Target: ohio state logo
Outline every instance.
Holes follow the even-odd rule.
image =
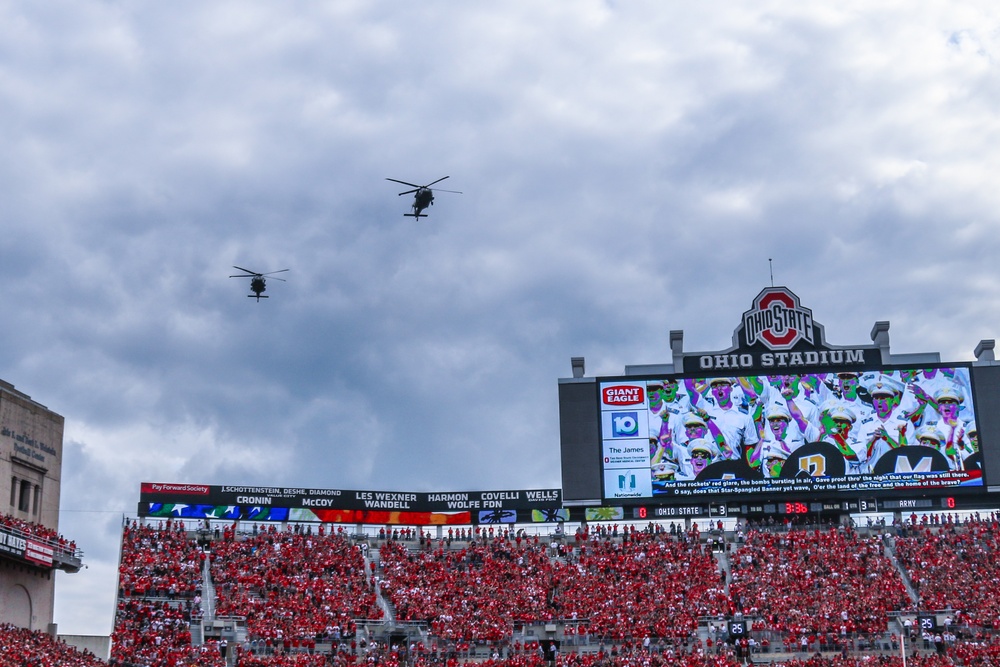
[[[813,334],[813,322],[811,310],[801,306],[797,296],[785,288],[773,287],[763,290],[754,301],[753,308],[743,314],[743,327],[747,346],[753,345],[759,341],[772,350],[784,350],[789,349],[802,340],[814,345]]]

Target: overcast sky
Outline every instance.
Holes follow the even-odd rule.
[[[570,356],[586,356],[588,375],[620,374],[626,364],[670,363],[668,331],[682,328],[687,350],[727,349],[740,316],[771,279],[796,291],[835,345],[867,344],[875,320],[890,320],[893,353],[940,351],[944,360],[969,360],[978,341],[999,336],[1000,16],[995,2],[599,2],[586,0],[535,2],[129,2],[0,0],[0,260],[5,324],[0,331],[0,376],[66,418],[60,531],[85,549],[87,570],[57,577],[56,619],[63,634],[107,634],[111,631],[120,521],[135,514],[141,481],[426,491],[552,488],[559,486],[557,378],[571,376]],[[411,199],[385,177],[423,184],[450,175],[428,218],[405,218]],[[268,300],[247,299],[248,281],[229,279],[233,265],[285,273],[267,284]]]

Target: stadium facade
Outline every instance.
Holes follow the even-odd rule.
[[[58,536],[63,446],[64,418],[17,389],[8,382],[0,380],[0,500],[7,504],[0,516],[0,622],[54,634],[53,617],[56,568],[75,573],[81,568],[80,554],[75,547]]]

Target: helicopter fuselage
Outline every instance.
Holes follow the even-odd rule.
[[[433,204],[434,198],[433,192],[428,188],[419,188],[414,195],[414,201],[412,207],[414,213],[408,214],[404,214],[414,217],[427,217],[421,215],[421,212]]]
[[[266,282],[264,278],[260,276],[256,276],[251,279],[250,288],[254,295],[248,295],[248,297],[255,297],[259,300],[261,298],[269,298],[261,295],[266,291]]]

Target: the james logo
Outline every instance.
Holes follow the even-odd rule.
[[[754,301],[753,308],[743,314],[743,327],[747,346],[753,345],[759,341],[772,350],[786,350],[791,348],[802,339],[814,345],[812,311],[801,306],[797,296],[785,288],[774,287],[763,290]]]
[[[616,406],[640,404],[645,402],[644,389],[640,386],[622,385],[604,386],[602,393],[602,397],[604,405],[612,405]]]

